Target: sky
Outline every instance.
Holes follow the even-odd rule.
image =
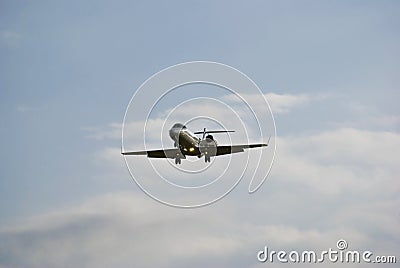
[[[396,1],[255,1],[236,3],[229,1],[9,1],[0,2],[0,142],[0,267],[227,267],[264,267],[271,264],[257,261],[257,253],[266,246],[274,250],[310,250],[321,251],[336,247],[338,239],[345,239],[350,250],[368,250],[377,255],[396,255],[400,262],[400,192],[398,151],[400,147],[400,110],[398,103],[400,88],[400,4]],[[276,125],[276,158],[266,182],[255,194],[248,194],[247,188],[251,178],[247,174],[230,194],[212,205],[195,209],[182,209],[165,206],[147,196],[133,181],[120,154],[122,121],[130,99],[144,81],[156,73],[172,65],[195,60],[218,62],[234,67],[248,76],[256,83],[271,106]],[[159,128],[163,118],[181,99],[165,99],[154,117],[154,134],[160,136]],[[222,107],[209,105],[206,109],[192,108],[193,115],[224,115]],[[220,93],[219,98],[245,115],[228,94]],[[147,167],[137,170],[144,179],[158,179]],[[215,160],[210,172],[217,172],[227,161],[222,157]],[[325,267],[364,267],[363,264],[344,264],[325,262]],[[196,92],[205,96],[217,94],[209,88],[198,87]],[[166,175],[169,170],[168,162],[154,162]],[[233,163],[239,163],[249,155],[232,155]],[[300,263],[283,264],[275,262],[275,266],[307,267]],[[394,267],[396,264],[368,264],[369,267]],[[237,128],[240,124],[226,120],[227,127]],[[143,132],[134,132],[132,137],[141,137]],[[149,164],[147,159],[130,160]],[[231,173],[239,172],[237,166],[232,166]],[[183,175],[177,179],[181,183],[186,179]],[[144,97],[141,103],[148,104],[149,100]]]

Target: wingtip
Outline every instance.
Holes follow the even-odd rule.
[[[266,146],[268,146],[271,138],[271,136],[269,136]]]

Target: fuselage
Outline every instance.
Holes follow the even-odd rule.
[[[169,130],[169,134],[171,138],[174,142],[175,147],[179,148],[184,155],[191,155],[195,156],[200,155],[200,152],[198,147],[199,141],[199,139],[182,124],[178,123],[177,123],[173,125],[173,127]]]
[[[184,155],[196,156],[200,157],[204,154],[215,154],[213,148],[216,148],[217,144],[210,134],[210,136],[202,140],[195,136],[191,131],[187,129],[187,127],[180,123],[176,123],[169,131],[169,135],[174,142],[175,147],[179,148]]]

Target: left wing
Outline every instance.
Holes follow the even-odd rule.
[[[220,155],[231,154],[235,153],[244,152],[244,149],[255,148],[260,147],[264,147],[269,145],[267,144],[248,144],[246,145],[221,146],[217,146],[217,151],[216,156]]]
[[[167,149],[163,150],[156,150],[144,151],[124,152],[120,153],[123,155],[147,155],[147,157],[152,158],[173,158],[173,159],[178,157],[179,158],[184,159],[186,158],[179,149]]]

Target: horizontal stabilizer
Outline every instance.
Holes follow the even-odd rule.
[[[217,133],[221,133],[236,132],[232,130],[217,130],[215,131],[202,131],[194,132],[194,134],[204,134]]]

